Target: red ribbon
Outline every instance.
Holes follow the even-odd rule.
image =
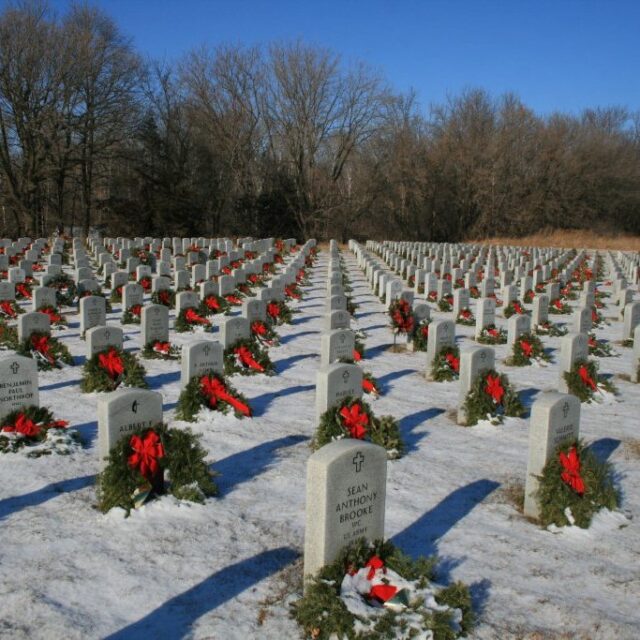
[[[383,603],[394,597],[397,592],[397,587],[385,583],[372,586],[368,596],[371,599],[375,599]],[[382,570],[386,575],[386,569],[384,566],[384,562],[377,556],[373,556],[365,566],[369,568],[369,571],[367,575],[367,580],[371,581],[375,576],[377,570]]]
[[[446,361],[449,366],[455,373],[459,373],[460,360],[451,353],[447,353],[445,357]]]
[[[34,350],[38,352],[44,356],[52,365],[55,361],[50,352],[49,336],[44,336],[38,337],[32,334],[31,339],[31,344]]]
[[[524,355],[527,359],[531,357],[533,350],[533,346],[525,340],[521,340],[520,342],[520,346]]]
[[[495,328],[490,328],[486,330],[488,334],[493,337],[498,337],[499,335],[499,331]]]
[[[134,452],[128,457],[128,464],[131,469],[138,469],[142,476],[151,481],[159,469],[158,459],[163,458],[165,454],[163,446],[158,435],[155,431],[150,431],[142,438],[137,435],[133,435],[130,440],[130,446]]]
[[[559,310],[563,310],[563,304],[561,300],[560,299],[556,299],[553,303],[554,307],[558,309]]]
[[[165,290],[162,290],[158,292],[158,298],[161,304],[168,305],[170,304],[170,295],[169,291]]]
[[[201,316],[192,308],[188,308],[185,312],[185,319],[188,323],[193,324],[197,324],[208,325],[211,323],[207,319]]]
[[[366,428],[368,424],[368,418],[367,414],[363,412],[360,404],[354,403],[350,408],[345,406],[340,411],[340,415],[342,418],[344,427],[348,430],[351,437],[358,439],[363,439],[367,433]]]
[[[364,392],[371,395],[378,396],[379,392],[375,384],[371,380],[364,378],[362,383],[362,387]]]
[[[500,380],[499,376],[495,376],[488,375],[486,379],[486,383],[485,392],[491,396],[493,400],[496,404],[501,404],[501,402],[505,392]]]
[[[251,328],[252,333],[253,333],[260,336],[265,336],[267,333],[267,329],[264,323],[259,321],[256,321],[252,323]]]
[[[513,303],[513,307],[516,313],[519,314],[523,314],[523,310],[520,304],[516,303]]]
[[[31,420],[25,416],[25,414],[20,413],[17,418],[14,425],[7,425],[2,427],[2,432],[13,432],[21,434],[28,437],[34,437],[40,434],[40,427]]]
[[[471,316],[471,314],[470,310],[466,309],[463,309],[460,313],[460,317],[466,320],[467,318],[468,320]]]
[[[582,496],[585,491],[585,484],[583,479],[580,475],[581,464],[576,447],[572,447],[566,456],[562,451],[559,454],[560,461],[564,470],[561,474],[562,481],[573,489],[578,495]]]
[[[171,347],[170,343],[168,342],[156,341],[153,346],[153,350],[157,352],[162,354],[169,355]]]
[[[134,305],[129,308],[129,312],[133,315],[137,317],[141,317],[141,310],[142,306],[140,305]]]
[[[296,299],[300,299],[301,295],[297,292],[295,287],[292,285],[290,285],[285,287],[285,295],[290,298]]]
[[[233,350],[238,357],[241,363],[245,366],[260,372],[264,372],[265,371],[264,367],[257,362],[254,358],[250,350],[245,346],[241,346]]]
[[[233,305],[237,306],[242,304],[242,300],[240,298],[233,294],[229,294],[225,296],[225,300],[229,303]]]
[[[595,391],[597,388],[595,381],[589,375],[588,369],[584,364],[578,368],[578,373],[583,384]]]
[[[139,282],[139,283],[142,287],[144,291],[149,291],[151,288],[151,280],[148,278],[142,278]]]
[[[280,317],[280,306],[276,303],[272,302],[267,305],[267,312],[269,316],[275,319],[276,318]]]
[[[17,283],[16,288],[17,292],[24,298],[29,299],[31,299],[31,294],[26,286],[22,283]]]
[[[215,311],[219,311],[221,308],[220,304],[216,296],[214,295],[210,295],[205,298],[205,305],[210,309]]]
[[[203,376],[200,380],[200,384],[203,394],[207,396],[209,404],[214,409],[218,401],[226,402],[239,412],[248,417],[251,417],[251,410],[248,405],[231,395],[225,385],[221,381],[214,377]]]
[[[17,317],[17,314],[14,309],[11,301],[5,300],[0,303],[0,310],[6,315],[11,318]]]
[[[357,362],[358,362],[362,360],[362,356],[358,350],[354,349],[352,355],[354,361]]]
[[[39,312],[44,313],[49,316],[51,325],[53,325],[60,322],[62,318],[60,314],[58,314],[54,308],[50,306],[46,306],[39,309]]]
[[[121,358],[115,348],[110,348],[106,354],[102,353],[98,355],[99,366],[105,370],[111,379],[115,379],[124,373],[124,366]]]

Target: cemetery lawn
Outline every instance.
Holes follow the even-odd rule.
[[[31,459],[19,453],[0,456],[1,592],[0,639],[206,639],[299,638],[299,629],[289,614],[289,603],[300,596],[305,516],[305,475],[315,423],[315,389],[326,288],[328,254],[322,251],[301,302],[292,302],[295,323],[278,327],[282,346],[268,349],[278,375],[234,376],[228,380],[252,404],[254,418],[239,420],[230,413],[206,412],[193,424],[175,420],[181,367],[177,361],[144,360],[149,387],[163,394],[165,422],[200,433],[220,494],[200,506],[166,496],[125,517],[120,509],[102,515],[96,507],[95,477],[99,470],[95,394],[82,394],[79,388],[85,351],[77,315],[66,310],[69,327],[51,332],[67,346],[79,366],[40,373],[40,403],[80,432],[85,448],[71,455]],[[478,621],[471,637],[484,639],[533,638],[636,639],[640,628],[640,470],[638,454],[640,386],[616,376],[630,373],[632,350],[614,344],[621,357],[598,358],[601,374],[613,376],[620,395],[601,404],[582,404],[580,436],[614,465],[625,514],[600,513],[587,531],[573,528],[553,533],[525,520],[518,505],[526,472],[528,452],[528,411],[540,391],[557,389],[560,338],[541,337],[554,359],[550,366],[508,367],[503,362],[510,355],[507,345],[496,345],[496,369],[508,375],[527,409],[525,418],[509,418],[501,425],[456,426],[458,382],[425,382],[426,354],[392,352],[393,337],[385,308],[373,294],[351,253],[343,251],[358,309],[352,327],[366,331],[364,369],[376,376],[384,395],[370,403],[375,414],[396,416],[406,447],[405,456],[388,465],[386,533],[401,550],[412,556],[438,554],[439,578],[443,584],[459,580],[470,585]],[[594,331],[597,338],[617,342],[623,333],[617,307],[611,305],[601,311],[610,324]],[[142,349],[139,325],[124,325],[126,351]],[[455,326],[460,348],[473,345],[474,327]],[[171,342],[179,347],[199,336],[171,331]],[[119,327],[120,304],[115,302],[107,322]],[[433,319],[453,319],[433,304]],[[506,321],[497,313],[497,327],[506,327]]]

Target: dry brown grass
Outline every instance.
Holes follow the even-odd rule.
[[[640,459],[640,440],[636,439],[624,441],[624,447],[625,455],[627,459]]]
[[[474,239],[468,241],[475,243],[493,245],[532,246],[545,247],[580,248],[634,251],[640,251],[640,236],[623,235],[623,234],[610,235],[584,230],[543,230],[538,233],[519,238],[509,237],[502,237],[486,239]]]

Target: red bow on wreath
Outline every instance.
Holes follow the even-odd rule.
[[[225,300],[229,303],[237,306],[242,304],[242,300],[234,294],[230,294],[225,296]]]
[[[260,336],[265,336],[267,333],[267,329],[264,323],[259,321],[256,321],[252,323],[251,328],[252,333],[253,333]]]
[[[215,311],[219,311],[221,307],[217,297],[212,295],[205,298],[205,303],[207,307],[208,308]]]
[[[170,295],[168,291],[166,290],[161,290],[158,294],[158,298],[161,303],[165,305],[169,304],[170,302]]]
[[[561,300],[560,299],[556,299],[553,303],[554,307],[560,310],[564,309],[563,308],[563,304]]]
[[[144,291],[149,291],[151,288],[151,280],[148,278],[144,278],[139,281],[139,283],[142,287]]]
[[[513,306],[514,309],[517,314],[523,314],[523,310],[519,303],[514,303]]]
[[[31,338],[31,344],[34,350],[44,356],[52,365],[55,361],[50,352],[51,347],[49,341],[49,336],[44,336],[38,337],[34,335]]]
[[[171,346],[169,342],[156,341],[153,346],[153,350],[157,352],[165,355],[169,355],[171,348]]]
[[[17,292],[24,298],[29,299],[31,299],[31,293],[30,293],[28,288],[22,283],[17,283],[16,288]]]
[[[354,362],[358,362],[362,360],[362,356],[358,350],[354,349],[352,355]]]
[[[207,319],[201,316],[192,308],[188,308],[185,312],[185,319],[188,323],[193,324],[197,324],[208,325],[211,323]]]
[[[340,411],[340,415],[342,418],[344,427],[348,430],[351,437],[358,439],[363,439],[367,433],[366,428],[368,424],[368,418],[367,414],[363,412],[360,404],[354,403],[350,408],[345,406]]]
[[[40,432],[40,427],[22,413],[20,413],[17,418],[14,425],[7,425],[2,427],[2,432],[13,432],[21,434],[28,437],[36,437]]]
[[[486,379],[486,383],[485,392],[492,397],[493,401],[497,404],[501,404],[502,399],[504,395],[505,391],[501,383],[499,376],[495,376],[488,375]]]
[[[158,460],[165,455],[164,448],[156,431],[150,431],[142,438],[137,435],[133,435],[130,440],[130,446],[134,452],[128,458],[128,464],[131,469],[138,469],[142,476],[150,482],[158,471],[159,467]]]
[[[121,358],[115,349],[111,348],[106,354],[99,354],[98,356],[99,366],[105,370],[111,379],[115,379],[124,373],[124,366]]]
[[[533,346],[525,340],[521,340],[520,342],[520,346],[524,355],[526,358],[530,358],[532,354],[533,350]]]
[[[488,330],[487,328],[487,333],[494,338],[499,336],[499,331],[495,328],[489,328]]]
[[[583,384],[588,387],[594,391],[597,389],[596,383],[590,375],[586,366],[583,365],[578,368],[578,374]]]
[[[141,310],[142,306],[140,305],[134,305],[130,307],[129,312],[133,315],[137,317],[141,317]]]
[[[583,479],[580,475],[580,470],[581,466],[580,461],[576,447],[575,446],[570,449],[567,456],[562,452],[559,453],[560,461],[564,470],[561,474],[562,481],[573,489],[578,495],[582,496],[585,491],[585,484]]]
[[[210,407],[215,408],[219,400],[225,402],[244,415],[250,418],[251,414],[250,407],[231,395],[225,385],[219,380],[213,377],[203,376],[200,380],[200,384],[202,392],[207,398]]]
[[[267,306],[267,312],[269,316],[275,319],[276,318],[280,317],[280,306],[276,303],[271,302]]]
[[[365,393],[373,395],[377,397],[379,395],[379,391],[373,381],[364,377],[362,384],[362,388]]]
[[[248,367],[257,371],[261,372],[265,371],[264,367],[257,362],[254,358],[250,350],[245,346],[241,346],[234,349],[234,352],[243,366]]]
[[[47,306],[40,309],[39,312],[44,313],[49,316],[51,325],[53,325],[60,322],[62,318],[60,314],[58,314],[54,308],[50,306]]]
[[[459,358],[455,357],[452,353],[447,353],[445,357],[447,363],[452,370],[457,373],[459,372],[459,368],[460,364]]]
[[[288,297],[296,299],[300,299],[301,295],[297,292],[294,286],[290,285],[285,287],[285,295]]]
[[[373,585],[369,593],[369,599],[375,599],[383,603],[394,597],[397,592],[397,587],[392,585],[383,583],[384,584]],[[375,576],[377,570],[382,570],[386,575],[386,569],[384,566],[384,562],[377,556],[373,556],[365,566],[370,568],[367,576],[367,580],[371,581]]]
[[[11,318],[16,318],[17,314],[14,309],[11,301],[2,301],[0,304],[0,310],[6,315]]]

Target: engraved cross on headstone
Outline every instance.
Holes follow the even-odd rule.
[[[570,408],[570,406],[568,402],[565,402],[562,409],[564,418],[566,419]]]
[[[345,384],[346,384],[349,379],[350,375],[351,374],[347,371],[344,371],[342,375],[343,380]]]
[[[10,368],[11,368],[12,371],[15,376],[17,374],[19,369],[19,365],[17,362],[13,362]]]
[[[353,464],[355,465],[356,469],[356,473],[360,472],[365,459],[362,453],[359,451],[353,459]]]

